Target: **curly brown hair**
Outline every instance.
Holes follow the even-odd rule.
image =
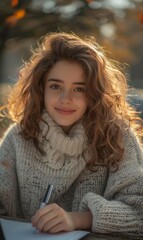
[[[122,72],[117,62],[112,60],[107,57],[105,52],[93,37],[81,38],[72,33],[50,33],[45,36],[33,53],[30,59],[21,69],[18,80],[10,95],[7,108],[11,119],[21,125],[22,129],[22,133],[25,139],[32,139],[34,143],[42,153],[42,151],[38,139],[40,132],[39,123],[42,119],[42,114],[44,107],[44,99],[45,77],[50,69],[52,68],[57,61],[64,60],[73,61],[81,64],[86,77],[86,91],[88,106],[85,116],[84,123],[85,131],[88,138],[91,152],[91,159],[90,163],[96,165],[103,165],[115,167],[118,167],[119,161],[122,159],[124,150],[123,143],[123,132],[125,128],[131,126],[138,133],[142,127],[134,109],[126,102],[127,86],[127,82],[125,76]]]

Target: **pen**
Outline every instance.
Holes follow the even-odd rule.
[[[40,207],[40,209],[45,207],[48,203],[51,196],[52,191],[53,189],[53,185],[51,184],[49,184],[47,188],[47,190],[45,194],[44,198],[40,205],[39,209]],[[35,234],[37,232],[37,228],[36,227]]]
[[[50,199],[53,188],[53,185],[51,184],[49,184],[47,190],[45,194],[45,196],[43,200],[40,205],[40,209],[44,207],[48,204],[49,200]]]

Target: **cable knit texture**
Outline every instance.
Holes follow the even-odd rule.
[[[50,203],[57,203],[67,211],[91,211],[93,216],[92,231],[104,233],[111,232],[143,232],[143,150],[132,130],[125,130],[124,135],[125,152],[123,158],[117,171],[113,172],[104,167],[100,167],[94,171],[88,170],[87,163],[89,159],[87,145],[87,141],[81,121],[74,125],[68,135],[63,132],[62,128],[55,123],[45,111],[43,118],[47,123],[40,123],[41,133],[39,138],[46,155],[41,155],[30,140],[24,140],[20,134],[20,125],[12,125],[7,131],[1,143],[0,150],[0,213],[15,217],[30,218],[39,207],[40,203],[44,197],[47,186],[50,182],[55,186],[51,196]]]

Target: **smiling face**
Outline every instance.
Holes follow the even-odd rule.
[[[50,116],[54,119],[53,120],[63,128],[64,132],[68,132],[75,122],[81,119],[87,108],[87,104],[85,92],[85,76],[81,65],[75,62],[71,62],[64,60],[56,62],[52,69],[49,72],[46,77],[46,82],[45,86],[44,99],[45,107]]]

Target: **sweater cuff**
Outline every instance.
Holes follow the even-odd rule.
[[[92,232],[98,232],[98,230],[100,227],[101,221],[103,221],[99,218],[101,218],[100,210],[103,204],[105,204],[104,200],[105,202],[106,200],[104,198],[99,195],[98,195],[94,193],[90,192],[86,194],[85,193],[84,197],[83,197],[79,207],[80,211],[88,211],[90,210],[93,216],[92,228]],[[94,212],[93,209],[93,203],[94,205]],[[96,201],[96,205],[95,203]],[[108,219],[107,220],[108,222]]]
[[[127,205],[126,204],[116,200],[117,201],[109,201],[97,194],[90,192],[83,196],[80,206],[80,210],[82,211],[86,211],[90,210],[93,216],[92,227],[92,231],[95,232],[105,233],[116,232],[135,232],[139,233],[142,232],[143,226],[143,219],[142,214],[141,214],[132,207]]]

